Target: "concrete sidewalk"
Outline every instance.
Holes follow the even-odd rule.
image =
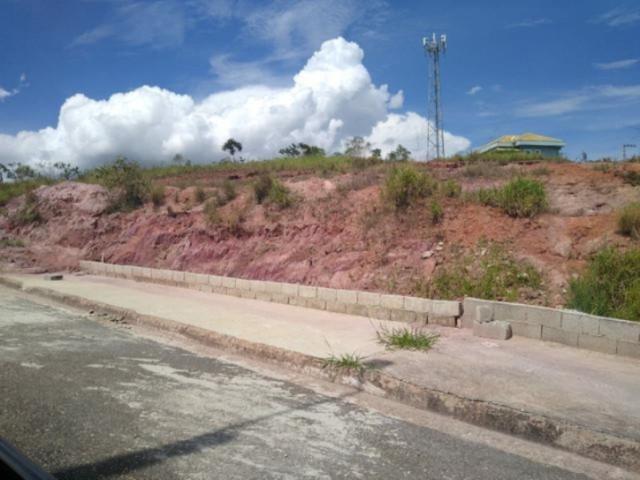
[[[472,336],[468,329],[430,328],[442,336],[430,352],[386,351],[376,340],[376,330],[382,326],[400,326],[404,325],[268,302],[200,292],[192,290],[103,277],[66,275],[63,281],[48,281],[38,276],[4,275],[8,279],[21,282],[25,290],[36,287],[169,320],[225,335],[314,357],[325,358],[333,354],[356,353],[379,366],[380,371],[412,386],[468,400],[558,421],[558,425],[572,425],[618,438],[635,453],[636,443],[640,446],[640,361],[521,338],[514,338],[505,342],[494,342]],[[571,449],[569,442],[576,442],[564,427],[553,427],[560,431],[550,434],[558,446]]]

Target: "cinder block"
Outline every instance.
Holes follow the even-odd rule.
[[[481,305],[476,307],[475,321],[479,323],[485,323],[493,321],[493,308],[486,305]]]
[[[284,283],[280,285],[283,293],[290,297],[296,297],[298,296],[299,288],[299,284]]]
[[[304,306],[307,308],[315,309],[320,310],[326,310],[326,302],[323,300],[316,298],[305,298],[304,301]]]
[[[517,322],[510,322],[513,334],[517,336],[520,336],[535,339],[542,339],[542,325],[535,325]]]
[[[194,274],[190,273],[186,273],[182,271],[171,271],[171,280],[182,283],[183,282],[185,282],[187,278],[192,276]],[[191,282],[194,283],[196,282]]]
[[[478,319],[476,317],[477,307],[481,306],[485,306],[489,308],[493,311],[493,306],[494,302],[490,301],[473,298],[465,298],[463,301],[462,308],[463,312],[461,318],[460,326],[463,328],[473,328],[473,322]],[[493,319],[493,313],[492,316]]]
[[[212,286],[213,292],[213,293],[220,294],[224,294],[228,293],[225,291],[227,291],[226,287],[224,287],[220,285],[221,286]]]
[[[441,317],[459,317],[461,314],[461,303],[456,301],[438,300],[432,300],[430,310],[429,309],[430,316]]]
[[[353,315],[355,315],[367,317],[369,316],[369,307],[365,305],[355,304],[346,304],[346,313]]]
[[[609,338],[632,343],[640,343],[640,323],[627,321],[604,318],[599,318],[599,328],[600,334]]]
[[[256,292],[250,290],[242,289],[234,289],[235,295],[241,297],[241,298],[254,299],[256,298]]]
[[[143,269],[143,277],[149,279],[153,278],[152,277],[152,273],[153,269],[146,267],[144,268]]]
[[[223,277],[215,275],[208,275],[208,283],[214,287],[218,287],[222,286],[222,279]]]
[[[617,350],[617,343],[615,340],[600,336],[599,337],[586,334],[579,334],[578,339],[578,344],[579,348],[596,351],[604,353],[615,354]]]
[[[507,322],[503,321],[479,322],[475,321],[473,325],[473,335],[484,338],[488,338],[496,340],[509,340],[512,336],[512,332],[511,325]]]
[[[346,304],[357,304],[357,292],[352,290],[348,290],[338,289],[337,292],[337,301]]]
[[[493,306],[494,308],[494,319],[502,321],[526,323],[532,323],[527,321],[526,314],[527,307],[522,305],[509,303],[495,302]]]
[[[298,296],[299,296],[303,298],[317,298],[317,287],[314,286],[300,285],[298,289]]]
[[[406,310],[412,311],[420,313],[431,313],[431,300],[422,298],[406,296],[404,299],[404,305]]]
[[[521,308],[525,309],[526,315],[526,323],[537,324],[558,329],[561,329],[562,325],[562,311],[555,309],[543,307],[529,306],[522,306]]]
[[[435,316],[429,315],[428,319],[428,323],[438,325],[456,328],[456,317],[450,316],[449,317],[443,316]]]
[[[416,312],[405,310],[390,309],[390,320],[395,321],[411,323],[416,321],[417,317],[416,316]]]
[[[272,301],[272,294],[268,292],[254,291],[250,292],[253,294],[255,299],[263,301],[270,302]]]
[[[390,309],[402,310],[404,307],[404,296],[398,295],[394,295],[380,294],[380,306]]]
[[[380,305],[380,294],[372,292],[358,291],[357,294],[357,303],[362,305],[375,306]]]
[[[368,317],[383,320],[390,320],[390,310],[387,308],[379,306],[369,306],[368,313]]]
[[[244,279],[240,278],[236,278],[235,281],[235,288],[238,289],[242,290],[251,291],[251,280]],[[255,290],[253,293],[255,294]]]
[[[634,343],[618,340],[617,343],[617,354],[619,355],[631,357],[640,359],[640,344]]]
[[[279,294],[283,293],[283,291],[282,284],[278,282],[268,281],[263,281],[262,283],[261,281],[263,291],[271,293],[275,293]]]
[[[286,295],[282,293],[270,293],[271,297],[271,301],[277,303],[288,304],[289,302],[289,297]]]
[[[297,296],[295,297],[289,297],[289,304],[295,306],[306,307],[306,302],[305,304],[306,299],[302,297]]]
[[[599,317],[594,316],[572,311],[562,311],[562,329],[565,330],[586,334],[595,337],[600,336],[599,329]]]
[[[346,313],[347,311],[347,304],[341,302],[335,301],[326,301],[326,310],[331,312],[340,313]]]
[[[318,287],[317,290],[317,298],[321,299],[327,302],[331,302],[329,301],[335,302],[337,299],[337,290],[335,289],[330,288]]]
[[[254,291],[257,292],[267,292],[266,283],[266,282],[258,280],[248,280],[248,285],[249,289]]]
[[[600,336],[600,317],[592,315],[582,315],[582,333],[594,336]]]
[[[210,293],[212,292],[213,288],[211,285],[205,284],[207,285],[201,284],[197,284],[197,288],[198,290],[203,292]]]
[[[579,346],[578,345],[578,333],[563,330],[552,327],[542,326],[542,340],[547,341],[559,343],[575,347]]]
[[[222,280],[222,285],[226,288],[231,288],[231,289],[235,288],[236,284],[236,279],[232,277],[223,277]]]

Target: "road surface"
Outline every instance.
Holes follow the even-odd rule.
[[[59,479],[123,478],[150,479],[354,478],[373,479],[575,479],[588,477],[433,429],[410,423],[355,405],[346,398],[337,398],[225,361],[178,347],[170,343],[137,334],[125,327],[97,321],[84,314],[35,301],[20,293],[0,287],[0,434]]]

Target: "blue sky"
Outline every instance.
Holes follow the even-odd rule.
[[[590,157],[619,156],[622,143],[640,143],[640,2],[608,1],[454,1],[450,2],[365,0],[285,1],[280,2],[192,0],[127,1],[123,0],[0,0],[0,122],[0,131],[7,145],[20,130],[34,131],[57,125],[62,104],[77,92],[96,101],[149,84],[188,97],[199,103],[210,95],[256,84],[273,89],[287,88],[322,42],[341,36],[364,50],[363,63],[376,87],[386,84],[391,95],[402,89],[403,102],[397,113],[412,111],[424,116],[426,109],[426,62],[419,40],[431,31],[448,33],[449,49],[442,63],[445,130],[469,140],[474,148],[498,135],[531,131],[565,139],[567,156],[574,159],[584,150]],[[345,123],[354,115],[352,109],[339,118]]]

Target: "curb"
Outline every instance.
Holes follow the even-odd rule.
[[[337,383],[351,386],[417,408],[451,416],[462,421],[558,448],[599,461],[640,472],[640,441],[622,437],[565,421],[531,413],[493,402],[462,397],[455,394],[412,384],[379,370],[368,370],[356,375],[351,372],[325,369],[323,359],[273,346],[249,341],[159,317],[141,314],[135,311],[85,299],[78,296],[63,294],[46,288],[36,287],[24,287],[22,282],[0,276],[0,284],[77,308],[97,311],[117,316],[121,322],[148,327],[180,335],[200,343],[307,374]]]

